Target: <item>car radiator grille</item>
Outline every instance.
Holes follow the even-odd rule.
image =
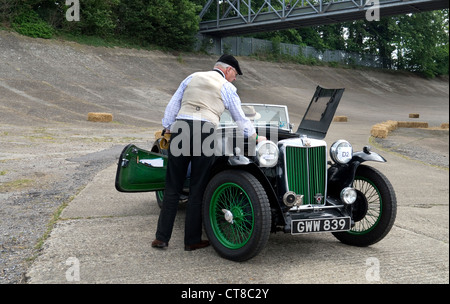
[[[286,146],[286,164],[287,182],[288,190],[294,192],[298,195],[304,195],[303,200],[304,204],[323,204],[326,188],[327,169],[326,160],[326,146],[312,147],[298,147]],[[315,197],[317,195],[322,196],[321,200],[317,201]]]

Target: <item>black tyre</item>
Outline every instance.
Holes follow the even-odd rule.
[[[392,227],[396,217],[397,205],[395,192],[389,180],[379,171],[369,166],[361,165],[357,168],[355,179],[353,185],[356,190],[358,195],[353,207],[353,218],[355,222],[355,226],[350,231],[333,233],[335,237],[345,244],[363,247],[371,245],[378,242],[386,236]]]
[[[245,171],[229,170],[217,174],[209,183],[204,194],[203,205],[203,220],[206,233],[211,244],[220,256],[233,261],[244,261],[252,258],[258,254],[265,246],[269,238],[271,223],[271,212],[268,198],[262,185],[253,175]]]

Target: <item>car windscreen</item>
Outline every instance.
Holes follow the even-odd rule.
[[[286,106],[273,105],[255,104],[243,103],[242,106],[245,110],[243,111],[252,122],[255,127],[262,126],[260,127],[270,126],[274,126],[286,130],[290,130],[289,125],[289,120]],[[220,127],[235,127],[237,126],[228,110],[225,110],[220,118]]]

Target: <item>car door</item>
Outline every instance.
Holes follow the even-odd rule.
[[[116,189],[121,192],[146,192],[151,191],[164,190],[165,186],[165,182],[167,162],[167,156],[162,154],[151,152],[129,143],[123,150],[119,158],[115,182]]]

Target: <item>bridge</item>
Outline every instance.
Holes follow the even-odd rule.
[[[380,17],[387,16],[443,9],[449,7],[449,0],[258,0],[209,0],[204,7],[200,14],[201,21],[199,32],[204,35],[219,36],[241,35],[245,34],[327,24],[337,23],[354,20],[365,19],[372,21],[379,20]],[[208,16],[210,20],[202,19]]]

